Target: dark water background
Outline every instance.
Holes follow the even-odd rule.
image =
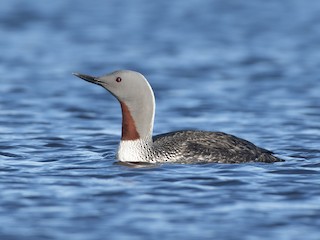
[[[122,1],[114,0],[80,1],[70,0],[38,1],[11,0],[0,2],[0,236],[0,240],[27,239],[75,239],[79,240],[114,239],[299,239],[320,240],[320,2],[299,0],[240,1],[226,0]],[[115,164],[114,153],[119,139],[121,118],[119,104],[103,89],[80,80],[70,74],[75,71],[91,74],[100,75],[118,69],[130,69],[139,71],[146,75],[155,91],[157,105],[155,134],[186,128],[224,131],[247,139],[258,145],[272,150],[285,159],[285,163],[267,164],[258,163],[233,165],[214,164],[196,165],[164,165],[151,168],[131,168]]]

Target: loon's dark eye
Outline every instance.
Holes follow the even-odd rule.
[[[122,81],[121,77],[117,77],[116,80],[116,82],[121,82]]]

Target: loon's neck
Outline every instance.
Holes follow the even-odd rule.
[[[126,140],[147,139],[152,137],[154,121],[155,111],[155,99],[153,91],[151,87],[147,81],[146,83],[148,87],[146,91],[140,93],[136,98],[130,99],[118,99],[120,103],[122,111],[122,136],[121,140]]]
[[[155,100],[153,92],[149,84],[149,90],[140,94],[139,98],[128,101],[123,101],[119,100],[120,102],[122,113],[122,134],[121,139],[118,150],[117,157],[120,161],[142,162],[151,161],[149,158],[152,151],[152,143],[153,145],[152,137],[154,121],[155,109]]]

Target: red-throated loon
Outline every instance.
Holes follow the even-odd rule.
[[[240,138],[222,132],[194,131],[189,130],[172,132],[155,136],[152,136],[154,122],[155,108],[155,100],[153,90],[144,76],[138,72],[127,70],[121,70],[99,77],[95,77],[78,73],[74,73],[74,75],[87,81],[101,86],[108,90],[111,94],[117,98],[120,103],[122,111],[122,135],[117,154],[117,159],[123,162],[161,163],[165,162],[180,163],[207,163],[211,162],[222,163],[267,162],[268,163],[282,161],[282,160],[272,155],[272,152],[256,146],[252,143]]]

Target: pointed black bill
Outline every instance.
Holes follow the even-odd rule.
[[[74,75],[86,81],[96,84],[100,85],[101,83],[98,79],[98,78],[91,76],[83,74],[77,73],[71,73]]]

